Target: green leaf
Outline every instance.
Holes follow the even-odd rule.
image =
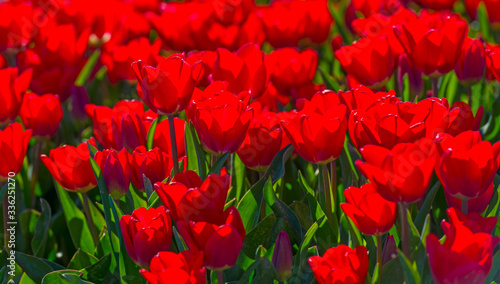
[[[210,169],[208,175],[213,174],[213,173],[220,174],[222,168],[227,158],[230,154],[229,152],[228,152],[219,157],[214,164]]]
[[[103,280],[110,271],[110,267],[112,260],[111,253],[108,253],[96,262],[81,270],[83,272],[84,278],[90,281],[95,282],[99,282]]]
[[[308,230],[305,235],[301,245],[300,246],[298,253],[295,257],[293,273],[292,279],[291,279],[290,283],[304,283],[302,278],[306,275],[304,270],[308,270],[308,268],[310,272],[310,268],[307,263],[308,259],[308,250],[318,228],[318,221],[313,224]],[[304,282],[307,283],[309,282]]]
[[[310,215],[310,211],[308,206],[302,202],[298,201],[293,201],[293,202],[290,206],[290,208],[295,214],[298,218],[302,227],[306,229],[310,227],[312,225],[313,221]]]
[[[246,188],[245,178],[246,168],[240,158],[236,154],[232,154],[233,158],[231,165],[231,188],[230,197],[234,197],[236,200],[236,204],[240,201],[242,197],[245,192]]]
[[[433,202],[437,192],[440,187],[441,184],[438,180],[434,185],[428,192],[425,200],[421,208],[418,213],[414,223],[417,228],[421,228],[423,225],[426,217],[429,213]]]
[[[299,179],[301,187],[304,193],[305,194],[309,204],[309,208],[311,209],[311,213],[313,220],[313,221],[317,221],[321,219],[325,214],[320,205],[314,196],[314,192],[312,188],[307,184],[307,182],[300,171],[299,172]]]
[[[80,72],[76,80],[74,85],[77,86],[83,86],[88,79],[91,73],[99,58],[100,54],[100,49],[96,49],[93,53],[89,58],[84,66]]]
[[[324,83],[325,87],[330,90],[336,91],[340,90],[340,86],[336,83],[332,76],[331,76],[325,71],[320,67],[318,68]]]
[[[72,270],[63,270],[61,271],[55,271],[48,274],[44,277],[41,283],[44,284],[76,284],[93,283],[81,279],[79,276],[81,275],[81,272]]]
[[[118,238],[120,241],[121,242],[123,238],[122,237],[120,225],[120,218],[121,218],[123,214],[120,212],[118,212],[119,210],[110,194],[108,197],[111,209],[113,216],[114,222],[115,220],[116,229],[118,236]]]
[[[203,181],[206,177],[207,170],[206,154],[203,150],[193,125],[190,123],[186,123],[185,134],[185,141],[188,157],[188,169],[194,165],[198,165],[198,174]],[[193,150],[192,152],[193,146],[195,151],[196,155],[193,155]],[[193,159],[193,157],[196,157],[196,163]]]
[[[479,22],[480,26],[480,31],[483,37],[484,38],[485,38],[487,42],[493,42],[495,41],[491,32],[491,25],[489,19],[488,12],[486,8],[485,3],[481,1],[478,6],[477,13],[477,18]]]
[[[147,178],[143,173],[143,180],[145,191],[148,199],[148,201],[154,191],[153,186],[149,178]]]
[[[267,252],[263,246],[259,246],[256,253],[256,259],[257,259],[255,267],[255,276],[252,283],[269,283],[270,280],[276,278],[276,272],[274,267],[270,260],[266,256]]]
[[[404,255],[399,249],[398,251],[399,259],[404,271],[405,271],[406,279],[408,280],[408,284],[421,284],[421,281],[419,273],[415,262],[411,263]]]
[[[35,230],[34,236],[31,242],[34,255],[40,257],[44,256],[45,249],[47,242],[50,228],[51,214],[51,210],[49,205],[45,199],[41,198],[41,202],[42,212],[38,218]]]
[[[129,283],[133,284],[142,283],[146,283],[145,279],[141,276],[139,272],[140,268],[132,261],[127,253],[119,253],[120,259],[119,265],[121,282],[124,283]],[[124,243],[122,241],[121,246],[121,251],[125,252],[126,250]]]
[[[500,251],[497,251],[493,257],[492,267],[484,283],[491,283],[495,280],[499,280],[498,279],[494,279],[500,269]]]
[[[257,224],[259,217],[261,204],[263,199],[263,195],[264,187],[267,186],[267,181],[270,176],[273,182],[284,176],[285,170],[285,163],[293,151],[293,146],[288,145],[277,153],[273,160],[261,179],[250,188],[240,201],[237,207],[242,219],[246,231],[250,231]]]
[[[68,192],[64,189],[56,182],[54,182],[60,202],[62,209],[63,209],[65,218],[71,238],[76,248],[80,248],[84,251],[90,253],[94,252],[95,246],[90,230],[86,221],[85,215],[81,212],[70,197]]]
[[[242,250],[248,257],[252,258],[255,256],[255,252],[259,245],[268,243],[270,238],[271,232],[273,228],[276,223],[277,217],[273,214],[269,214],[271,215],[266,216],[262,221],[258,223],[256,227],[251,230],[246,236],[244,241]]]
[[[157,117],[151,124],[147,134],[147,138],[146,145],[147,150],[152,150],[153,148],[154,136],[159,117]]]
[[[404,283],[405,278],[404,273],[404,271],[400,260],[397,256],[389,261],[384,265],[383,266],[382,270],[381,283]]]
[[[302,233],[301,226],[299,220],[295,214],[284,202],[277,198],[272,186],[266,186],[264,189],[264,198],[266,202],[276,214],[279,217],[285,218],[288,222],[292,229],[296,239],[300,242],[302,238]],[[267,183],[271,183],[270,179]]]
[[[68,265],[68,269],[70,269],[79,270],[89,266],[97,262],[98,262],[98,258],[88,253],[83,251],[79,248],[76,252]]]
[[[31,279],[37,283],[41,283],[44,276],[52,271],[65,269],[65,268],[55,263],[16,251],[15,254],[16,262]]]

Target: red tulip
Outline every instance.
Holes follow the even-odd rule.
[[[158,64],[156,68],[148,65],[142,61],[135,61],[132,66],[142,91],[141,97],[146,105],[152,110],[160,114],[175,114],[185,109],[189,103],[197,80],[198,80],[201,70],[199,63],[192,65],[189,64],[180,57],[176,56],[171,56]]]
[[[198,82],[198,86],[206,87],[211,84],[212,80],[211,79],[212,70],[215,64],[217,53],[214,51],[190,51],[187,55],[186,59],[187,63],[193,65],[200,60],[202,65],[201,72]]]
[[[278,115],[275,113],[266,111],[262,111],[256,115],[253,120],[243,143],[237,152],[238,155],[246,167],[260,171],[267,169],[276,154],[284,147],[289,144],[289,141],[283,132],[280,125]]]
[[[77,147],[66,145],[51,150],[49,156],[43,155],[40,156],[42,161],[57,182],[64,188],[69,191],[74,191],[84,193],[95,187],[97,183],[90,161],[90,156],[88,146],[86,142],[85,142],[78,145]]]
[[[113,150],[108,149],[96,152],[94,158],[100,168],[108,190],[113,199],[118,200],[126,194],[129,188],[131,176],[131,171],[129,162],[130,154],[124,149],[117,153]]]
[[[18,76],[18,68],[6,68],[4,69],[0,69],[0,90],[0,124],[7,124],[15,120],[19,113],[21,106],[24,94],[28,88],[31,80],[32,71],[28,70],[22,73]]]
[[[92,120],[94,128],[94,135],[98,141],[102,144],[104,148],[112,148],[118,151],[125,147],[131,153],[137,146],[144,146],[146,143],[146,131],[143,120],[145,114],[143,105],[140,101],[134,100],[121,100],[112,109],[105,106],[98,106],[91,104],[85,106],[85,111]]]
[[[172,158],[170,154],[162,151],[157,147],[151,150],[147,151],[144,146],[139,146],[134,151],[130,157],[131,175],[132,182],[136,188],[142,191],[145,189],[144,184],[143,176],[146,176],[150,181],[153,184],[160,182],[169,177],[173,166]]]
[[[479,132],[470,131],[466,131],[454,137],[446,133],[440,134],[435,139],[438,151],[440,156],[436,162],[436,173],[443,186],[445,192],[457,198],[464,200],[477,197],[483,194],[492,183],[500,164],[500,141],[492,145],[489,141],[483,141]]]
[[[153,147],[158,147],[164,152],[170,153],[172,148],[171,149],[170,130],[168,120],[163,120],[157,124],[154,135],[153,142]],[[186,155],[185,146],[185,136],[184,132],[185,128],[185,121],[182,119],[174,118],[174,126],[176,134],[176,142],[178,154],[179,157],[182,157]]]
[[[177,222],[177,227],[179,232],[189,249],[193,251],[204,251],[204,263],[207,268],[213,270],[224,270],[234,265],[242,248],[244,239],[246,234],[241,218],[238,211],[235,207],[231,206],[222,213],[206,216],[206,221],[191,221],[187,222],[182,220]]]
[[[469,212],[475,212],[480,214],[484,212],[488,206],[495,190],[493,182],[484,193],[475,198],[471,198],[467,200],[468,204],[467,207]],[[462,200],[458,198],[454,197],[446,192],[445,193],[445,198],[447,203],[449,207],[452,207],[460,211],[462,207]]]
[[[492,227],[487,233],[483,231],[482,226],[474,223],[478,221],[466,222],[456,219],[450,224],[444,222],[443,228],[446,235],[446,240],[442,245],[437,236],[433,234],[428,235],[426,241],[426,249],[429,256],[429,261],[434,281],[439,284],[444,283],[484,283],[492,265],[493,251],[499,241],[499,237],[493,237],[491,234]],[[491,223],[496,225],[496,218],[494,218]]]
[[[296,49],[292,48],[281,48],[283,49],[278,49],[271,53],[271,55],[266,58],[266,63],[268,64],[271,75],[271,80],[278,91],[283,94],[290,94],[292,90],[306,84],[312,83],[315,75],[318,63],[318,53],[313,49],[306,49],[300,52]]]
[[[369,265],[368,253],[366,247],[362,246],[359,246],[353,249],[345,245],[340,245],[336,247],[328,249],[322,257],[318,256],[314,256],[309,258],[308,262],[318,283],[320,284],[339,283],[346,283],[361,284],[365,283],[365,279],[368,271]]]
[[[149,268],[152,258],[160,252],[169,250],[172,238],[172,225],[168,210],[163,206],[148,209],[141,207],[133,211],[132,215],[123,215],[120,220],[120,226],[127,253],[131,259],[138,265],[143,268]]]
[[[466,85],[470,85],[474,84],[478,82],[482,79],[484,72],[486,64],[486,56],[484,47],[482,42],[478,39],[473,39],[466,37],[463,44],[461,54],[459,58],[455,67],[455,72],[458,78],[462,83]]]
[[[464,226],[468,228],[472,233],[484,233],[491,234],[495,228],[497,223],[498,217],[483,217],[478,213],[472,213],[464,214],[460,211],[454,208],[450,208],[446,210],[450,223],[442,219],[441,226],[443,232],[447,235],[448,241],[452,241],[457,236],[455,235],[456,231],[455,228],[460,226]]]
[[[148,38],[142,37],[130,41],[126,44],[122,45],[111,40],[102,46],[103,52],[101,58],[102,63],[107,67],[107,74],[111,83],[116,84],[118,80],[135,80],[136,78],[133,71],[130,67],[132,63],[138,60],[143,60],[147,64],[153,66],[157,65],[161,46],[161,42],[157,39],[152,45]]]
[[[483,107],[479,106],[475,117],[472,112],[471,107],[467,103],[456,101],[450,109],[449,118],[449,124],[448,128],[446,132],[453,136],[455,136],[465,131],[470,130],[477,131],[479,129],[483,115]]]
[[[417,0],[417,4],[418,3],[424,7],[427,8],[435,10],[450,10],[454,7],[453,6],[457,0]]]
[[[387,83],[393,74],[395,60],[386,35],[379,38],[367,38],[361,39],[349,46],[345,46],[336,51],[335,55],[346,72],[362,84],[372,88],[379,88]]]
[[[212,154],[220,155],[227,152],[232,153],[237,151],[243,142],[253,116],[253,110],[247,107],[245,103],[236,98],[231,92],[222,92],[217,96],[204,101],[199,101],[195,103],[195,107],[194,114],[192,118],[193,124],[205,150]]]
[[[63,118],[63,112],[61,103],[57,95],[47,94],[40,96],[33,93],[27,93],[24,97],[22,106],[20,111],[20,115],[24,125],[28,128],[33,130],[33,137],[53,137],[58,129],[59,125]]]
[[[366,162],[360,160],[356,161],[356,165],[361,172],[369,179],[379,194],[387,200],[394,202],[400,202],[411,203],[419,200],[424,197],[429,185],[433,171],[433,166],[435,162],[435,147],[431,139],[424,138],[413,143],[402,143],[395,145],[391,151],[381,146],[369,145],[362,148],[360,152],[363,158]]]
[[[336,93],[330,91],[318,92],[310,101],[301,101],[297,103],[300,113],[290,113],[289,117],[281,122],[284,131],[290,140],[295,149],[300,156],[310,162],[320,164],[325,164],[338,158],[343,148],[347,126],[346,112],[347,108],[341,104]]]
[[[0,129],[0,153],[3,161],[0,165],[0,182],[4,182],[8,180],[9,177],[12,177],[10,173],[16,174],[20,172],[23,164],[29,142],[31,137],[32,131],[30,130],[23,131],[22,125],[16,122],[9,125],[3,130]]]
[[[378,102],[384,99],[397,96],[396,95],[395,91],[392,90],[388,92],[374,92],[370,89],[364,86],[359,87],[346,92],[339,90],[339,98],[342,103],[347,106],[349,115],[353,110],[360,109],[365,111]]]
[[[396,217],[396,204],[383,198],[375,189],[372,183],[368,183],[359,188],[352,186],[343,191],[347,202],[341,204],[341,207],[344,212],[356,225],[361,232],[367,235],[374,235],[381,236],[390,230],[394,224]]]
[[[43,15],[33,7],[30,3],[22,1],[8,1],[0,3],[0,16],[3,20],[0,24],[0,50],[3,51],[9,48],[21,48],[28,45],[36,34],[34,30],[35,28],[34,21],[46,21],[45,16]],[[42,17],[40,19],[36,18],[36,16]]]
[[[269,75],[264,60],[265,56],[264,52],[260,50],[260,46],[256,44],[247,44],[238,49],[237,53],[231,53],[230,51],[221,48],[217,49],[217,57],[212,71],[213,79],[216,80],[226,81],[230,84],[232,92],[237,93],[245,91],[250,93],[254,99],[262,95],[268,83]]]
[[[166,251],[161,251],[151,260],[150,271],[143,269],[139,271],[149,284],[167,284],[171,283],[188,284],[206,284],[206,270],[203,266],[203,252],[183,251],[178,254]]]
[[[225,203],[230,185],[230,177],[226,175],[211,174],[202,182],[198,175],[193,171],[177,174],[174,178],[171,183],[155,183],[154,188],[163,204],[170,210],[173,219],[177,221],[182,220],[187,221],[200,221],[214,214],[219,214],[223,212]]]
[[[487,46],[486,51],[486,69],[485,78],[488,80],[496,80],[500,81],[500,46]]]
[[[463,43],[468,31],[468,24],[457,15],[451,13],[441,12],[430,13],[424,10],[417,20],[395,27],[395,33],[413,65],[427,76],[434,77],[438,77],[451,71],[455,66],[460,56]]]

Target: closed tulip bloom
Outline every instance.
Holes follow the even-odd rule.
[[[55,180],[64,188],[69,191],[74,191],[82,193],[86,192],[95,187],[97,183],[90,161],[90,156],[88,146],[85,141],[77,146],[66,145],[53,149],[49,152],[49,156],[41,155],[41,159]]]
[[[171,149],[170,130],[168,120],[165,119],[157,123],[153,139],[153,148],[156,147],[160,148],[164,152],[170,153],[172,148]],[[185,128],[185,120],[177,118],[174,118],[174,127],[176,134],[176,142],[178,154],[179,157],[182,157],[186,155],[185,146],[185,136],[184,132]]]
[[[20,111],[20,115],[24,125],[28,128],[33,130],[33,137],[44,137],[50,138],[54,136],[63,118],[63,111],[61,103],[57,95],[47,94],[40,96],[33,93],[27,93],[24,97],[22,106]]]
[[[487,44],[486,53],[486,67],[485,78],[490,81],[496,80],[500,81],[500,46],[488,46]]]
[[[456,101],[450,108],[449,119],[449,125],[446,131],[449,135],[455,136],[463,132],[470,130],[475,131],[479,130],[484,110],[483,106],[479,106],[475,116],[470,106],[466,103],[460,101]]]
[[[345,245],[339,245],[339,246],[328,249],[322,257],[318,256],[309,257],[308,263],[312,270],[316,280],[319,284],[340,283],[346,283],[361,284],[365,283],[365,279],[368,272],[369,264],[368,253],[366,247],[362,246],[359,246],[353,249]]]
[[[360,109],[366,111],[373,105],[382,100],[391,97],[395,97],[396,95],[395,91],[392,90],[388,92],[373,92],[370,88],[363,86],[359,87],[346,92],[340,90],[338,95],[340,100],[343,104],[347,106],[349,115],[353,110]]]
[[[289,279],[292,275],[293,261],[293,257],[292,250],[289,238],[285,231],[281,231],[278,235],[273,252],[272,263],[276,271],[277,276],[276,278],[279,282],[283,283]]]
[[[429,257],[429,262],[434,281],[438,284],[451,283],[484,283],[492,265],[493,251],[500,239],[491,235],[491,231],[496,223],[496,217],[491,220],[481,220],[479,214],[471,216],[472,220],[463,220],[469,219],[470,213],[467,217],[454,215],[460,213],[452,209],[448,211],[452,223],[443,222],[443,229],[446,235],[445,243],[441,244],[437,236],[433,234],[428,235],[426,241],[426,250]],[[489,228],[489,233],[484,231]]]
[[[136,148],[132,154],[130,155],[131,177],[132,182],[136,188],[142,191],[145,189],[144,184],[143,176],[146,176],[152,184],[163,181],[165,178],[169,177],[173,166],[173,163],[171,155],[162,151],[157,147],[149,151],[143,146],[141,146]]]
[[[146,142],[146,131],[143,118],[145,115],[143,104],[137,100],[121,100],[112,108],[105,106],[98,106],[91,104],[85,106],[85,111],[92,120],[93,123],[94,135],[98,141],[102,144],[104,148],[111,148],[119,151],[125,147],[130,153],[138,146],[145,146]]]
[[[229,51],[221,48],[217,49],[217,57],[212,71],[213,79],[216,80],[225,81],[229,82],[232,92],[239,93],[244,91],[250,93],[253,98],[257,98],[262,95],[265,90],[269,79],[269,75],[264,61],[265,57],[264,52],[260,50],[260,46],[256,44],[247,44],[243,46],[235,53]]]
[[[159,252],[158,255],[154,256],[150,264],[150,271],[141,268],[140,272],[149,284],[167,284],[171,283],[186,284],[206,284],[206,269],[203,265],[203,252],[195,252],[187,250],[188,251],[183,251],[178,254],[172,252],[166,251]]]
[[[211,174],[202,182],[198,175],[192,171],[187,171],[184,173],[180,173],[175,176],[171,183],[158,183],[154,184],[154,188],[163,204],[168,207],[172,215],[173,219],[177,221],[182,220],[187,221],[191,220],[196,221],[202,220],[208,216],[215,214],[219,214],[223,212],[225,203],[230,186],[230,179],[229,175],[223,175]]]
[[[488,206],[490,202],[494,192],[494,184],[492,183],[485,192],[477,197],[468,199],[467,201],[463,201],[459,198],[453,196],[446,192],[445,193],[445,198],[448,206],[456,209],[461,211],[462,206],[462,202],[468,202],[467,209],[468,207],[468,212],[475,212],[480,214],[484,212]]]
[[[189,104],[197,80],[198,80],[201,70],[201,65],[197,63],[193,65],[188,64],[184,59],[178,56],[172,56],[158,63],[156,68],[148,65],[141,61],[134,62],[132,66],[142,91],[141,97],[144,102],[150,109],[159,114],[175,114],[185,109]]]
[[[346,72],[362,84],[372,88],[379,88],[387,83],[393,74],[394,70],[395,59],[392,53],[388,40],[386,36],[382,36],[379,38],[367,38],[361,39],[349,46],[345,46],[336,51],[335,55]]]
[[[160,252],[169,250],[172,238],[172,225],[168,210],[163,206],[148,209],[141,207],[133,211],[132,215],[123,215],[120,220],[120,225],[127,253],[133,262],[143,268],[149,268],[152,258]]]
[[[492,183],[500,164],[500,141],[492,145],[489,141],[483,141],[479,132],[470,131],[466,131],[454,137],[446,133],[440,134],[435,139],[439,155],[436,165],[436,173],[443,186],[444,190],[449,194],[460,199],[464,200],[477,197],[483,194]]]
[[[126,194],[129,188],[131,176],[131,171],[129,161],[130,154],[124,149],[117,153],[113,150],[108,149],[96,152],[94,158],[100,168],[108,190],[113,199],[118,200]]]
[[[241,251],[246,233],[238,210],[232,205],[222,213],[205,217],[205,221],[177,221],[177,227],[179,232],[189,249],[193,251],[204,251],[204,264],[208,269],[215,270],[224,270],[233,266],[236,262]]]
[[[0,69],[0,90],[0,125],[5,124],[15,121],[15,120],[19,113],[23,99],[24,94],[27,90],[31,79],[32,71],[28,70],[18,75],[18,68],[6,68],[4,69]]]
[[[439,77],[453,70],[460,56],[463,43],[468,31],[468,24],[457,15],[447,12],[438,12],[430,13],[424,9],[417,20],[394,27],[395,33],[413,65],[427,76],[432,77]]]
[[[375,189],[372,183],[368,183],[359,188],[351,186],[344,191],[344,194],[347,202],[340,205],[345,214],[355,223],[357,227],[363,234],[380,236],[389,231],[394,224],[396,216],[396,203],[384,199]]]
[[[486,63],[486,56],[484,47],[482,42],[478,39],[473,39],[466,37],[463,44],[461,54],[456,64],[455,69],[455,73],[462,84],[469,85],[475,84],[481,80],[485,71]]]
[[[236,152],[244,141],[245,137],[253,116],[253,110],[247,107],[246,103],[236,98],[231,92],[224,92],[216,96],[205,101],[196,103],[196,110],[194,111],[193,124],[200,139],[203,147],[206,151],[212,154],[219,155],[229,152],[230,153]]]
[[[412,143],[403,143],[397,144],[391,151],[381,146],[369,145],[362,148],[360,152],[365,162],[360,160],[356,161],[356,165],[363,175],[367,177],[373,185],[377,192],[385,199],[394,202],[400,202],[411,203],[419,200],[424,197],[429,185],[433,171],[433,166],[435,162],[435,146],[431,139],[424,138]]]
[[[22,167],[24,159],[26,155],[27,148],[33,131],[29,130],[23,131],[23,128],[21,124],[16,122],[9,125],[3,130],[0,129],[0,153],[3,162],[0,165],[0,182],[4,182],[8,180],[9,177],[13,177],[8,173],[19,173]]]

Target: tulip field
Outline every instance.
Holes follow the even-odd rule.
[[[0,276],[0,284],[67,284],[71,283],[180,284],[250,283],[269,284],[393,284],[465,284],[500,283],[500,1],[494,0],[28,0],[0,0]]]

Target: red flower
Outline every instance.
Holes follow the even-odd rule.
[[[98,141],[102,144],[104,148],[112,148],[118,151],[124,148],[131,152],[138,146],[144,146],[146,143],[146,130],[144,124],[143,117],[145,117],[144,106],[140,101],[134,100],[121,100],[112,109],[105,106],[98,106],[91,104],[85,106],[85,110],[93,122],[94,131],[94,135]]]
[[[217,96],[211,98],[205,101],[201,101],[195,102],[195,107],[194,114],[192,118],[193,124],[205,150],[210,153],[219,155],[228,152],[232,153],[237,151],[243,142],[253,116],[253,109],[247,108],[246,103],[236,98],[231,92],[223,91]]]
[[[477,131],[479,129],[483,115],[483,106],[479,106],[475,117],[472,112],[471,107],[467,103],[456,101],[450,109],[449,118],[449,124],[448,128],[446,132],[453,136],[455,136],[465,131],[470,130]]]
[[[402,143],[395,145],[391,151],[381,146],[369,145],[362,148],[360,152],[365,161],[357,160],[356,165],[363,175],[367,177],[381,196],[389,201],[411,203],[419,200],[424,197],[429,185],[432,176],[433,168],[435,161],[435,147],[431,139],[424,138],[413,143]]]
[[[364,86],[359,87],[346,92],[339,90],[339,98],[342,103],[347,106],[349,115],[353,110],[360,109],[366,111],[372,106],[386,98],[395,97],[396,95],[395,91],[392,90],[388,92],[374,92],[370,89]]]
[[[267,86],[269,75],[264,60],[265,56],[264,52],[260,50],[260,46],[256,44],[246,44],[239,49],[235,54],[225,49],[221,48],[217,49],[217,57],[212,71],[213,79],[216,80],[227,81],[230,85],[232,92],[237,93],[245,91],[249,92],[253,98],[257,98],[261,96]]]
[[[0,182],[4,182],[8,180],[9,177],[13,177],[8,173],[19,173],[22,167],[32,132],[31,130],[23,131],[22,125],[19,123],[12,123],[3,130],[0,129],[0,153],[3,161],[0,165]]]
[[[108,149],[96,152],[94,158],[100,168],[108,190],[113,199],[117,200],[126,194],[129,188],[131,176],[131,171],[129,162],[130,154],[124,149],[117,153],[113,150]]]
[[[459,217],[454,214],[461,214],[453,209],[447,211],[453,223],[449,224],[444,221],[443,230],[445,231],[446,237],[444,244],[441,244],[437,236],[433,234],[428,235],[426,241],[426,250],[429,256],[429,262],[434,280],[437,284],[448,283],[484,283],[492,265],[493,251],[500,239],[491,235],[491,231],[496,223],[496,218],[492,218],[490,225],[481,225],[476,222],[485,222],[479,220],[480,215],[472,215],[472,217],[478,221],[468,220],[463,221],[463,218],[469,218],[473,212],[466,217],[462,215]],[[485,227],[489,227],[489,232],[484,232]]]
[[[160,114],[175,114],[185,109],[189,104],[196,82],[199,78],[201,67],[199,64],[190,65],[180,57],[176,56],[172,56],[159,63],[156,68],[147,65],[142,61],[135,61],[132,66],[137,77],[138,83],[141,87],[142,92],[141,97],[146,105],[152,110]]]
[[[466,131],[454,137],[445,133],[438,135],[435,140],[440,157],[436,162],[436,173],[443,186],[445,192],[453,196],[465,200],[477,197],[483,194],[492,183],[500,164],[500,141],[492,145],[489,141],[483,141],[479,132],[470,131]]]
[[[164,152],[170,153],[171,151],[170,130],[168,120],[165,119],[158,123],[155,130],[153,141],[153,147],[158,147]],[[185,120],[177,118],[174,118],[174,126],[176,134],[176,142],[178,154],[179,157],[182,157],[186,155],[185,148],[185,136],[184,132],[185,128]]]
[[[346,112],[347,108],[340,104],[337,94],[331,91],[318,92],[310,101],[303,100],[297,103],[299,113],[290,113],[288,118],[281,122],[284,131],[290,140],[295,149],[300,156],[310,162],[320,164],[325,164],[338,158],[343,148],[347,126]]]
[[[464,214],[459,210],[454,208],[450,208],[446,210],[446,212],[449,218],[449,223],[442,219],[441,226],[443,232],[447,235],[448,241],[452,241],[456,237],[455,233],[456,233],[455,227],[464,226],[468,228],[472,233],[485,233],[490,234],[494,230],[497,223],[498,217],[483,217],[478,213],[472,213]]]
[[[367,38],[361,39],[349,46],[342,47],[335,52],[335,56],[340,62],[342,66],[347,73],[355,78],[360,83],[372,88],[379,88],[387,83],[393,74],[395,60],[386,35],[379,38]]]
[[[163,206],[159,206],[161,207],[148,209],[141,207],[133,211],[132,215],[123,215],[120,220],[120,226],[127,253],[134,262],[141,267],[145,268],[149,268],[151,261],[158,252],[169,251],[172,237],[172,225],[168,210]]]
[[[246,167],[260,171],[265,170],[270,164],[277,153],[284,147],[290,143],[286,136],[284,134],[279,121],[278,115],[275,113],[266,111],[262,111],[254,118],[243,143],[237,152],[238,155]]]
[[[22,73],[18,76],[18,68],[6,68],[4,69],[0,69],[0,90],[0,125],[5,123],[6,124],[15,120],[20,110],[24,93],[25,93],[29,86],[31,78],[32,71],[28,70]]]
[[[22,106],[20,111],[20,115],[24,125],[28,128],[33,130],[33,137],[50,137],[54,136],[63,118],[63,111],[61,103],[57,95],[47,94],[40,96],[33,93],[27,93],[24,97]]]
[[[341,207],[344,212],[356,225],[361,232],[367,235],[380,235],[384,234],[390,230],[394,224],[396,217],[396,204],[385,199],[377,193],[372,183],[368,183],[359,188],[351,186],[344,191],[344,194],[347,202],[341,204]]]
[[[416,2],[423,6],[423,7],[435,10],[452,10],[453,6],[457,0],[417,0]]]
[[[486,69],[485,78],[488,80],[496,80],[500,81],[500,46],[487,46],[486,53]]]
[[[463,84],[467,85],[471,85],[479,82],[482,78],[485,71],[486,61],[486,56],[484,47],[482,42],[478,39],[473,39],[466,37],[463,44],[461,54],[459,58],[455,67],[455,72],[458,78]]]
[[[103,52],[101,59],[102,63],[107,67],[107,72],[110,82],[114,84],[119,80],[135,80],[136,78],[134,72],[130,67],[132,63],[138,60],[143,60],[145,64],[153,66],[157,65],[161,46],[161,42],[157,39],[152,45],[148,38],[142,37],[130,41],[126,44],[120,45],[114,41],[110,41],[102,46]]]
[[[474,212],[482,214],[489,204],[494,192],[494,184],[492,183],[484,193],[475,198],[468,199],[468,212]],[[449,207],[452,207],[460,211],[462,207],[462,200],[453,196],[446,192],[445,193],[445,198],[447,203]]]
[[[426,75],[432,77],[438,77],[451,71],[455,66],[460,56],[463,43],[468,31],[468,24],[457,15],[443,12],[438,12],[430,13],[424,10],[417,20],[395,27],[395,33],[405,50],[412,64]]]
[[[219,214],[223,212],[226,199],[230,184],[230,177],[226,175],[211,174],[202,182],[198,175],[193,171],[187,171],[184,173],[180,173],[175,176],[171,183],[155,183],[154,188],[163,204],[170,210],[173,219],[177,221],[182,220],[188,222],[189,220],[200,221],[214,214]]]
[[[183,251],[178,254],[166,251],[161,251],[151,260],[150,271],[143,269],[139,271],[149,284],[166,284],[170,283],[187,284],[206,284],[206,270],[203,266],[203,252]]]
[[[145,191],[143,176],[146,176],[152,184],[163,181],[165,178],[169,177],[173,166],[172,158],[170,154],[162,151],[157,147],[151,150],[147,151],[144,146],[139,146],[134,151],[130,157],[130,162],[132,177],[131,176],[132,182],[138,190]]]
[[[306,84],[311,84],[315,75],[318,63],[318,55],[316,51],[312,49],[306,49],[300,52],[296,49],[292,48],[282,48],[274,51],[270,56],[266,58],[266,63],[268,66],[273,84],[280,93],[285,94],[291,94],[292,90]]]
[[[32,40],[36,33],[33,29],[35,29],[34,21],[36,16],[41,17],[41,19],[36,18],[36,22],[41,21],[43,22],[47,20],[45,16],[34,8],[30,3],[23,3],[23,1],[9,1],[0,3],[0,18],[2,18],[2,23],[0,23],[0,50],[3,51],[9,48],[20,48],[28,45]]]
[[[318,283],[320,284],[339,283],[346,283],[361,284],[365,283],[365,279],[368,271],[369,265],[368,253],[366,247],[362,246],[359,246],[353,249],[345,245],[340,245],[336,247],[328,249],[322,257],[318,256],[314,256],[309,258],[308,262]]]
[[[69,191],[86,192],[95,187],[97,183],[90,161],[90,156],[88,146],[86,142],[84,142],[77,147],[66,145],[50,150],[49,156],[43,155],[40,156],[42,161],[57,182],[64,188]]]
[[[241,218],[237,209],[232,205],[222,213],[212,214],[206,217],[204,221],[191,221],[187,222],[182,220],[177,222],[177,227],[186,244],[191,251],[204,251],[204,263],[207,268],[213,270],[224,270],[234,265],[242,248],[244,239],[246,234]]]

